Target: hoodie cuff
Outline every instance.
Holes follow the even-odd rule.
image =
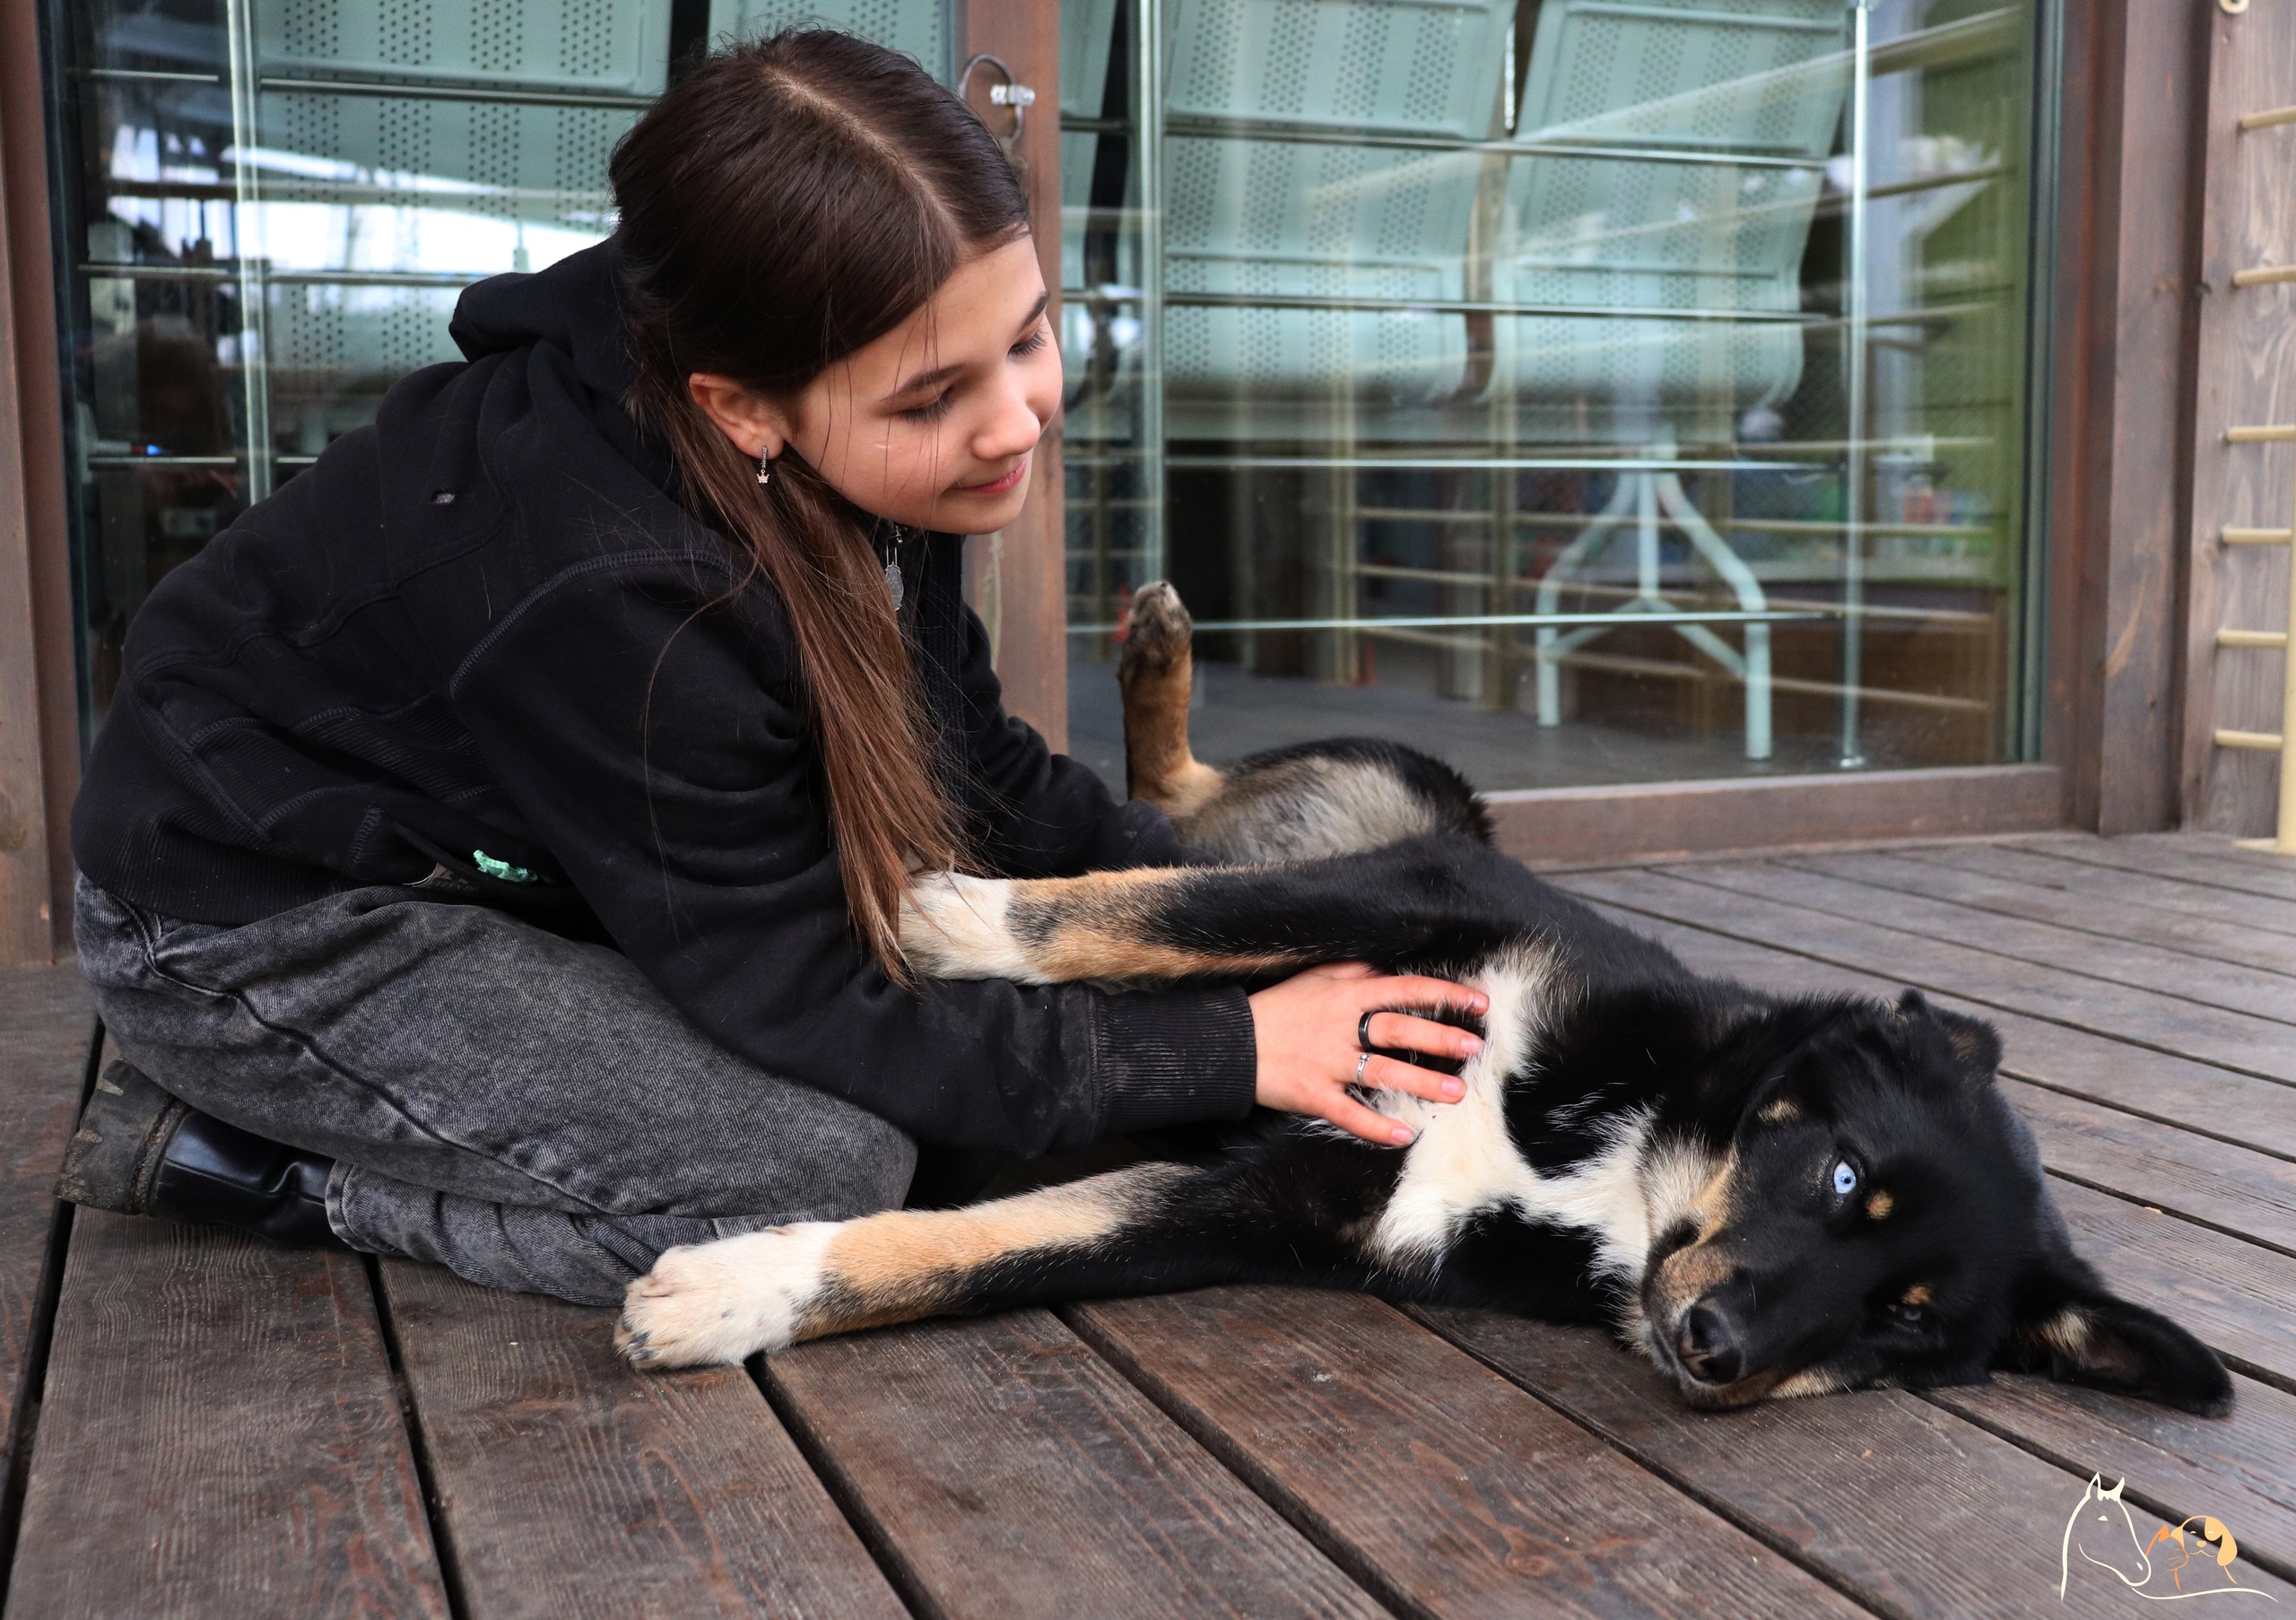
[[[1102,997],[1096,1058],[1105,1101],[1100,1133],[1111,1136],[1191,1122],[1241,1119],[1253,1106],[1257,1078],[1257,1056],[1252,1015],[1243,989],[1225,987],[1210,990],[1109,995]]]

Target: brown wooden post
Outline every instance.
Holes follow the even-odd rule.
[[[1061,424],[1057,421],[1038,452],[1029,501],[1021,517],[992,543],[985,537],[972,544],[979,554],[970,573],[975,599],[991,621],[1007,708],[1036,726],[1056,750],[1065,749],[1067,726],[1064,474]],[[1008,66],[1014,79],[1034,91],[1034,101],[1024,109],[1018,147],[1027,170],[1040,264],[1053,297],[1051,316],[1058,331],[1061,262],[1061,190],[1059,167],[1059,0],[971,0],[964,8],[964,56],[988,53]],[[991,104],[990,90],[1003,76],[985,66],[966,85],[968,99],[1000,136],[1013,128],[1012,109]]]
[[[2067,819],[2110,835],[2169,827],[2178,823],[2185,536],[2189,495],[2201,124],[2211,4],[2160,4],[2160,0],[2066,0],[2065,115],[2057,240],[2057,315],[2053,363],[2048,755],[2066,767]]]
[[[67,813],[79,780],[78,720],[66,534],[54,276],[49,240],[46,134],[40,90],[41,55],[35,0],[0,0],[0,965],[48,962],[70,951],[71,866]]]
[[[2280,545],[2239,543],[2243,533],[2286,526],[2295,499],[2296,457],[2281,447],[2229,445],[2225,434],[2233,425],[2296,422],[2296,287],[2254,279],[2259,267],[2296,266],[2296,123],[2241,129],[2241,119],[2296,105],[2296,6],[2284,3],[2229,14],[2211,5],[2196,408],[2191,433],[2195,485],[2187,543],[2191,586],[2187,633],[2182,812],[2187,825],[2253,835],[2270,832],[2275,821],[2277,767],[2271,754],[2215,745],[2219,727],[2274,734],[2282,730],[2283,657],[2254,648],[2218,646],[2220,628],[2278,629],[2280,605],[2289,601],[2290,550]],[[2246,271],[2252,284],[2236,285],[2234,277]]]

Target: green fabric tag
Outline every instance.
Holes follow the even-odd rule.
[[[474,865],[484,875],[498,880],[519,884],[531,884],[542,881],[535,873],[493,858],[480,850],[473,850]]]

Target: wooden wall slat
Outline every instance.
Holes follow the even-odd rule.
[[[1650,1467],[1831,1573],[1863,1600],[1889,1614],[1970,1620],[2057,1613],[2060,1537],[2086,1481],[1908,1393],[1883,1390],[1767,1403],[1723,1417],[1688,1409],[1647,1361],[1626,1354],[1597,1330],[1561,1328],[1465,1310],[1422,1310],[1412,1313]],[[2253,1583],[2288,1602],[2296,1591],[2260,1575]]]
[[[1854,1615],[1857,1607],[1384,1303],[1363,1296],[1283,1288],[1219,1288],[1200,1293],[1073,1307],[1070,1320],[1213,1450],[1397,1609],[1439,1616]]]
[[[85,1210],[75,1213],[13,1581],[9,1620],[69,1620],[117,1616],[230,1620],[448,1616],[447,1600],[363,1263],[346,1252],[284,1250],[232,1232]]]
[[[435,1267],[388,1259],[380,1273],[465,1614],[471,1620],[555,1620],[835,1616],[840,1620],[896,1620],[906,1612],[744,1371],[737,1367],[647,1376],[627,1368],[611,1348],[612,1313],[533,1295],[484,1290]]]
[[[2216,727],[2273,732],[2281,729],[2282,658],[2268,651],[2217,649],[2217,628],[2286,629],[2288,548],[2221,544],[2224,526],[2284,527],[2296,505],[2296,447],[2226,444],[2223,432],[2230,425],[2296,422],[2296,285],[2234,286],[2234,272],[2266,264],[2296,264],[2296,126],[2239,132],[2240,116],[2296,103],[2296,7],[2263,3],[2236,14],[2208,7],[2205,207],[2197,318],[2191,523],[2184,540],[2188,570],[2180,786],[2185,824],[2256,837],[2273,832],[2279,767],[2272,755],[2215,747]]]
[[[867,1520],[874,1546],[902,1571],[904,1591],[928,1614],[983,1620],[1163,1619],[1175,1616],[1380,1616],[1382,1609],[1049,1313],[1027,1310],[975,1321],[944,1321],[804,1345],[765,1363],[784,1412],[803,1427],[815,1459],[838,1478],[844,1500]]]

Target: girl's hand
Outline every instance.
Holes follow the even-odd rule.
[[[1319,965],[1248,997],[1254,1021],[1257,1063],[1257,1101],[1264,1106],[1320,1118],[1372,1144],[1402,1146],[1414,1140],[1413,1129],[1361,1104],[1347,1093],[1359,1073],[1358,1021],[1370,1010],[1371,1045],[1457,1060],[1479,1053],[1483,1042],[1471,1032],[1390,1008],[1443,1008],[1479,1016],[1488,1010],[1487,997],[1455,983],[1431,978],[1380,975],[1364,962]],[[1365,1087],[1404,1092],[1431,1102],[1454,1102],[1465,1093],[1459,1078],[1375,1054],[1360,1066]]]

